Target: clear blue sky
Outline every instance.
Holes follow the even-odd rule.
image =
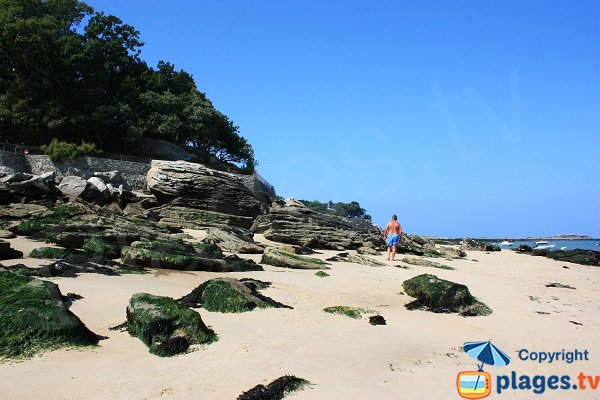
[[[138,29],[145,44],[141,56],[153,67],[162,58],[193,74],[200,89],[240,127],[240,131],[254,147],[261,174],[276,187],[279,195],[312,200],[359,201],[381,226],[395,212],[408,233],[453,236],[514,236],[578,233],[600,236],[600,1],[322,1],[91,1],[87,2],[95,8],[117,16]]]

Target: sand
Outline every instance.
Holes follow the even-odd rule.
[[[95,333],[107,337],[95,348],[84,350],[57,350],[26,361],[0,363],[0,386],[3,400],[22,399],[68,400],[99,399],[232,399],[259,383],[265,384],[287,373],[310,380],[311,386],[288,397],[294,399],[457,399],[456,374],[464,370],[476,370],[476,362],[460,350],[464,342],[491,340],[513,359],[509,367],[486,367],[492,376],[511,373],[536,375],[567,374],[574,378],[582,371],[590,375],[600,374],[600,269],[505,251],[499,253],[469,252],[465,260],[435,260],[457,269],[445,270],[409,265],[407,269],[397,268],[382,255],[375,257],[389,266],[371,267],[348,263],[333,263],[326,278],[315,277],[314,272],[264,266],[265,272],[232,273],[226,274],[159,270],[145,275],[126,275],[115,277],[85,273],[76,278],[53,278],[63,293],[74,292],[84,297],[72,304],[71,309]],[[219,336],[219,341],[186,354],[170,358],[153,356],[141,341],[125,333],[107,329],[125,321],[125,309],[132,294],[142,291],[179,298],[206,280],[217,276],[250,277],[273,283],[262,293],[295,308],[258,310],[241,314],[223,314],[197,309],[203,319]],[[466,284],[475,296],[493,309],[491,316],[466,318],[455,314],[436,314],[422,310],[409,311],[403,306],[413,299],[403,293],[402,281],[422,273],[431,273],[443,278]],[[533,351],[589,350],[591,360],[572,363],[558,362],[547,364],[519,360],[516,353],[523,348]],[[547,391],[542,395],[534,395],[531,391],[507,390],[500,396],[494,393],[491,397],[512,399],[541,398],[598,399],[596,391]],[[372,310],[386,318],[387,326],[371,326],[366,318],[356,320],[323,312],[323,308],[337,305],[355,306]],[[13,247],[27,252],[41,244],[19,237],[11,240]],[[548,288],[545,283],[561,282],[577,289]],[[325,259],[337,252],[320,250],[314,257]],[[261,255],[243,255],[258,262]],[[25,259],[25,264],[34,265],[40,261]],[[203,232],[191,232],[200,240]],[[269,242],[257,234],[256,240]]]

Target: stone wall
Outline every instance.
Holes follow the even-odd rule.
[[[150,163],[144,163],[118,160],[94,157],[82,157],[71,161],[55,163],[50,160],[49,156],[43,155],[26,155],[19,153],[6,152],[0,150],[0,165],[11,167],[18,172],[25,172],[39,175],[47,172],[54,171],[57,176],[57,180],[61,180],[64,176],[71,175],[80,176],[86,179],[93,175],[94,172],[119,171],[121,175],[130,187],[134,190],[143,190],[145,187],[146,175],[150,167]]]

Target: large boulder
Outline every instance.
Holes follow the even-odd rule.
[[[403,288],[407,295],[416,298],[416,300],[406,305],[409,309],[424,308],[434,312],[457,312],[465,316],[487,315],[493,312],[486,305],[476,300],[471,294],[467,286],[442,279],[430,274],[423,274],[407,280],[403,284]]]
[[[187,295],[178,300],[180,303],[189,307],[202,307],[209,311],[228,313],[235,313],[251,311],[257,308],[292,308],[276,301],[259,293],[257,286],[253,280],[244,280],[240,281],[233,278],[217,278],[206,281]],[[263,287],[269,286],[269,283],[261,282],[257,282]]]
[[[262,263],[274,266],[295,269],[307,269],[311,270],[320,269],[329,269],[326,262],[319,259],[307,257],[291,253],[289,253],[277,248],[268,247],[263,254],[261,262]]]
[[[182,161],[153,161],[147,176],[147,186],[161,204],[168,203],[176,199],[183,200],[181,204],[191,208],[238,216],[255,217],[262,212],[261,204],[247,187],[233,174],[211,169],[199,164]]]
[[[11,243],[0,239],[0,260],[16,259],[21,258],[22,258],[23,254],[21,251],[16,250],[11,247]]]
[[[26,173],[18,172],[7,176],[0,178],[0,182],[6,190],[14,196],[16,200],[25,198],[30,199],[56,198],[58,193],[55,187],[55,175],[53,171],[42,175],[34,175]]]
[[[294,199],[289,198],[284,201],[274,202],[267,215],[262,215],[257,218],[251,229],[254,233],[261,233],[269,240],[306,247],[339,250],[361,247],[365,241],[370,241],[376,244],[383,244],[381,230],[368,220],[357,218],[347,218],[315,212]]]
[[[65,176],[60,182],[57,187],[60,191],[72,201],[81,196],[86,190],[90,185],[86,180],[78,176]]]
[[[181,305],[171,298],[153,295],[146,293],[137,293],[132,296],[126,311],[128,331],[133,336],[137,337],[147,345],[151,353],[161,356],[169,356],[188,351],[189,345],[200,344],[208,344],[217,340],[217,335],[205,325],[197,312]]]
[[[7,271],[0,271],[0,338],[0,358],[29,357],[42,351],[66,347],[95,345],[98,341],[98,337],[85,326],[78,317],[68,310],[63,302],[63,297],[58,287],[55,283],[45,281]]]
[[[214,227],[208,229],[205,241],[211,244],[217,244],[224,249],[234,253],[240,253],[259,254],[263,253],[264,249],[262,246],[255,244],[250,234],[246,234],[242,229],[229,227],[224,227],[218,228]]]

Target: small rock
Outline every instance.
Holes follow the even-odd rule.
[[[369,316],[369,323],[372,325],[387,325],[386,322],[386,321],[383,316],[379,315]]]

